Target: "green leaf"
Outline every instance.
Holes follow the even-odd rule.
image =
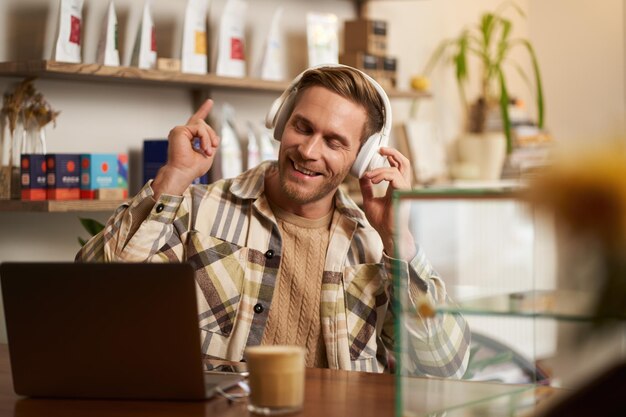
[[[491,13],[485,13],[481,19],[480,30],[482,34],[483,38],[483,45],[486,50],[491,43],[491,38],[494,28],[494,15]]]
[[[103,230],[105,226],[101,223],[94,219],[84,218],[79,218],[80,222],[87,232],[92,236],[96,235],[98,233]]]
[[[498,73],[500,84],[500,106],[503,125],[504,132],[506,137],[507,153],[508,154],[512,153],[512,139],[511,124],[508,110],[509,98],[505,77],[503,71],[499,69]]]
[[[505,19],[498,19],[497,21],[500,28],[500,36],[499,40],[497,44],[496,56],[494,64],[498,67],[506,57],[508,52],[510,49],[509,38],[512,28],[512,21]]]
[[[467,66],[467,38],[460,38],[458,45],[458,53],[454,56],[454,60],[456,67],[456,76],[459,83],[462,83],[468,77]]]
[[[506,19],[502,19],[500,20],[502,27],[502,32],[500,40],[502,44],[503,43],[507,41],[510,35],[512,28],[512,23],[510,20]]]
[[[87,242],[83,239],[79,237],[78,236],[78,241],[81,246],[81,247],[85,245],[86,243]]]
[[[536,91],[537,106],[538,114],[538,126],[541,130],[544,127],[545,113],[544,105],[543,90],[541,78],[540,71],[537,58],[534,49],[528,40],[524,39],[521,41],[528,51],[531,58],[535,77]]]
[[[457,84],[459,89],[459,93],[463,103],[466,108],[468,106],[465,94],[464,86],[464,82],[469,78],[467,61],[468,39],[467,37],[463,35],[459,37],[457,42],[458,50],[457,54],[454,57],[454,61],[456,69],[456,74]]]

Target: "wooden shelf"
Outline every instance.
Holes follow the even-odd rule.
[[[112,212],[124,201],[116,200],[107,201],[101,200],[64,200],[27,201],[15,200],[0,200],[0,212],[55,212],[59,213],[66,212]]]
[[[151,69],[141,69],[134,67],[113,67],[94,64],[79,64],[67,63],[45,60],[37,61],[9,62],[0,63],[0,75],[4,76],[27,77],[33,76],[42,78],[107,82],[130,83],[138,85],[165,85],[181,87],[202,88],[206,87],[255,90],[275,92],[281,92],[288,86],[288,82],[278,82],[261,80],[249,78],[242,78],[222,77],[211,74],[202,75],[163,71]]]
[[[134,67],[112,67],[93,64],[80,64],[66,63],[47,60],[37,60],[35,61],[7,62],[0,62],[0,76],[9,77],[35,77],[51,79],[61,79],[77,81],[87,81],[125,83],[131,83],[135,85],[156,85],[199,89],[212,88],[238,90],[274,92],[280,93],[288,87],[289,82],[280,82],[263,80],[252,78],[238,78],[218,76],[213,74],[200,75],[171,72],[149,69],[141,69]],[[390,98],[419,98],[430,97],[430,93],[424,93],[408,91],[391,90],[387,92]]]

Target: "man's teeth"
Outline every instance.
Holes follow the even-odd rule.
[[[296,170],[306,175],[313,176],[318,175],[317,173],[306,169],[302,167],[295,163],[294,162],[294,166]]]

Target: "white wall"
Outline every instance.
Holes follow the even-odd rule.
[[[624,136],[625,122],[625,66],[624,62],[625,34],[625,13],[623,0],[605,0],[601,1],[581,0],[531,0],[529,10],[530,35],[540,60],[547,98],[547,125],[557,139],[565,141],[595,141]]]

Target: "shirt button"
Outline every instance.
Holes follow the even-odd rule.
[[[259,303],[257,303],[254,307],[254,312],[258,314],[262,313],[264,309],[262,305]]]
[[[265,256],[268,260],[269,259],[273,258],[274,254],[274,250],[270,249],[267,252],[266,250]]]
[[[165,206],[163,206],[165,205],[161,203],[156,206],[156,211],[157,213],[161,213],[163,210]]]

